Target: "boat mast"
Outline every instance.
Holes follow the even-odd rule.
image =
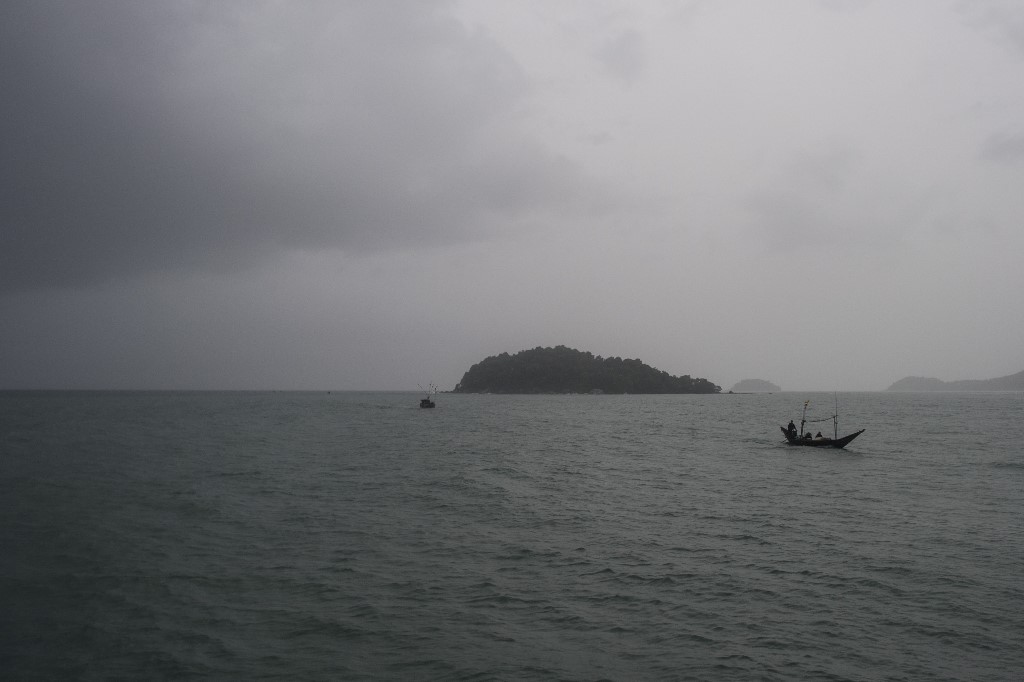
[[[835,406],[833,418],[834,424],[834,439],[838,440],[838,404],[837,393],[834,394],[835,400]]]
[[[805,432],[804,430],[804,426],[806,422],[806,411],[810,400],[806,400],[804,405],[799,436],[802,438]]]

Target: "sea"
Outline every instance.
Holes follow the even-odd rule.
[[[694,395],[436,395],[436,409],[419,409],[420,393],[318,392],[1,392],[0,404],[0,678],[12,680],[1013,680],[1024,679],[1024,396],[1020,393],[801,393]],[[807,400],[809,428],[831,435],[837,406],[839,434],[866,429],[845,451],[788,446],[778,427],[800,418]]]

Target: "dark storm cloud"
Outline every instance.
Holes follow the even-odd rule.
[[[75,286],[157,270],[188,268],[235,269],[288,249],[378,250],[448,242],[469,237],[481,217],[559,208],[581,195],[584,183],[577,169],[517,135],[506,116],[529,86],[516,64],[493,44],[442,14],[443,3],[220,3],[44,2],[5,2],[0,13],[0,109],[3,183],[0,192],[0,291]]]

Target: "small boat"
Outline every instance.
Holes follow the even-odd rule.
[[[865,428],[840,438],[829,438],[825,437],[817,438],[800,437],[793,435],[784,427],[780,427],[787,440],[790,445],[802,446],[821,447],[843,448],[858,436],[865,431]]]
[[[431,399],[430,395],[437,392],[437,388],[433,384],[429,384],[429,388],[426,392],[426,396],[420,400],[419,408],[435,408],[436,406],[435,402]]]
[[[820,447],[843,448],[866,430],[865,428],[842,437],[838,437],[838,408],[831,417],[825,419],[811,420],[811,422],[832,420],[834,425],[834,438],[822,436],[820,432],[813,438],[809,432],[804,432],[804,427],[807,422],[806,417],[806,412],[810,401],[805,401],[799,432],[791,421],[789,427],[780,427],[788,443],[797,446]]]

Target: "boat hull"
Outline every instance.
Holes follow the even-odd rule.
[[[824,438],[820,439],[811,439],[795,437],[791,436],[785,427],[780,427],[787,440],[790,445],[798,446],[817,447],[843,448],[866,430],[864,428],[858,431],[837,439]]]

